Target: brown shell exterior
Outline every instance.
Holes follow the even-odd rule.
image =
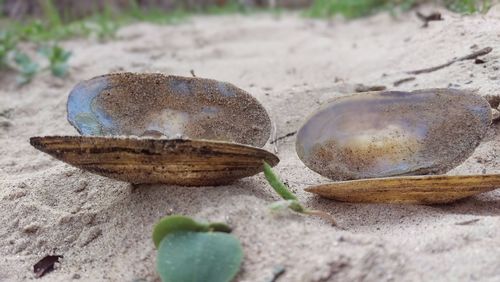
[[[278,157],[273,154],[262,149],[244,145],[216,141],[171,139],[147,139],[108,137],[67,136],[30,137],[30,142],[35,148],[71,165],[104,176],[136,184],[143,183],[158,183],[187,186],[208,186],[228,184],[238,179],[254,175],[262,171],[262,160],[274,166],[279,162]]]
[[[348,202],[379,203],[431,204],[448,203],[466,197],[500,188],[500,174],[493,174],[489,175],[458,175],[454,176],[444,175],[379,178],[336,182],[305,188],[306,191],[317,194],[321,196],[339,201]]]

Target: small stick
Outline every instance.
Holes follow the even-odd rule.
[[[317,216],[323,219],[328,222],[330,222],[332,226],[334,226],[338,227],[338,225],[335,219],[332,215],[322,211],[318,210],[307,210],[307,208],[304,212],[305,214]]]
[[[190,72],[193,77],[196,78],[196,77],[195,73],[193,69],[191,69]]]
[[[469,225],[477,222],[481,219],[474,219],[470,220],[461,222],[455,223],[455,225]]]
[[[409,74],[415,74],[428,73],[433,72],[451,65],[456,62],[468,60],[475,59],[480,56],[486,55],[492,51],[492,47],[487,47],[480,50],[474,52],[465,56],[453,59],[444,64],[433,67],[417,70],[406,72]]]
[[[396,87],[404,83],[412,81],[416,79],[416,77],[409,77],[405,78],[398,80],[393,83],[394,86]]]
[[[381,91],[386,90],[386,87],[382,85],[366,86],[368,85],[361,84],[357,84],[355,87],[355,92],[366,92],[377,91]]]
[[[485,55],[489,53],[493,50],[492,47],[486,47],[484,48],[479,50],[468,55],[461,57],[457,59],[456,60],[456,61],[460,61],[476,59],[477,57]]]
[[[280,140],[284,139],[288,137],[294,136],[297,132],[298,131],[294,131],[289,133],[288,133],[282,136],[276,138],[271,141],[270,144],[273,144]]]

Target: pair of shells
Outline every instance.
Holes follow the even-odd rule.
[[[194,186],[226,184],[238,179],[261,172],[263,159],[274,166],[280,161],[275,155],[260,148],[266,143],[270,136],[271,122],[264,108],[248,93],[230,84],[208,79],[167,76],[159,74],[137,74],[124,73],[101,76],[78,84],[70,94],[68,101],[68,120],[83,136],[32,137],[30,141],[36,148],[72,165],[98,174],[133,183],[163,183]],[[446,202],[493,189],[499,181],[498,175],[390,177],[388,176],[444,173],[466,159],[479,143],[491,122],[491,112],[488,102],[481,97],[464,91],[440,89],[411,92],[373,92],[339,98],[329,103],[312,116],[297,133],[297,152],[302,161],[313,170],[334,180],[361,179],[354,181],[344,181],[308,188],[308,191],[339,200],[369,202],[405,202],[428,203]],[[373,177],[389,177],[379,179],[368,179]]]

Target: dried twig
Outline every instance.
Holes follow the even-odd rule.
[[[386,90],[386,87],[382,85],[378,85],[370,86],[362,84],[356,84],[355,87],[355,92],[364,92],[377,91],[381,91]]]
[[[461,222],[455,223],[455,225],[469,225],[477,222],[481,219],[474,219],[470,220]]]
[[[298,131],[295,131],[288,133],[282,136],[276,138],[271,141],[270,140],[270,144],[272,144],[276,143],[276,142],[289,137],[294,136],[297,132]]]
[[[404,83],[412,81],[416,79],[416,77],[409,77],[405,78],[398,80],[393,83],[394,86],[396,87]]]
[[[317,216],[328,222],[333,226],[339,227],[334,217],[330,214],[326,212],[318,210],[308,210],[304,211],[304,215],[305,214]]]
[[[461,61],[476,59],[477,57],[485,55],[491,52],[493,48],[489,47],[487,47],[482,49],[465,56],[453,59],[444,64],[429,68],[428,68],[417,70],[406,72],[409,74],[417,74],[433,72],[451,65],[454,63]]]

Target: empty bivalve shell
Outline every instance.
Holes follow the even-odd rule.
[[[470,156],[485,134],[491,122],[491,110],[489,104],[484,98],[465,91],[446,89],[430,89],[410,92],[402,92],[388,91],[364,93],[341,97],[327,104],[309,118],[297,135],[296,148],[299,158],[311,169],[333,180],[345,180],[404,175],[438,174],[446,172],[461,163]]]
[[[134,183],[160,183],[195,186],[227,184],[237,179],[253,175],[262,171],[262,160],[274,165],[280,161],[275,155],[260,148],[265,145],[270,136],[271,124],[268,114],[259,102],[248,93],[231,84],[209,79],[149,74],[119,73],[101,76],[79,83],[70,93],[67,104],[68,120],[82,136],[61,136],[33,137],[30,141],[34,147],[74,166],[105,176]]]
[[[296,149],[299,157],[309,168],[326,177],[339,182],[312,187],[305,190],[327,197],[343,201],[366,202],[385,202],[438,203],[450,201],[493,189],[498,186],[499,177],[495,175],[485,176],[410,176],[421,175],[443,174],[460,164],[469,157],[481,141],[492,121],[490,104],[484,98],[471,92],[452,89],[427,89],[410,92],[388,91],[361,93],[340,97],[326,104],[309,118],[297,134]],[[489,180],[482,184],[481,180]]]

